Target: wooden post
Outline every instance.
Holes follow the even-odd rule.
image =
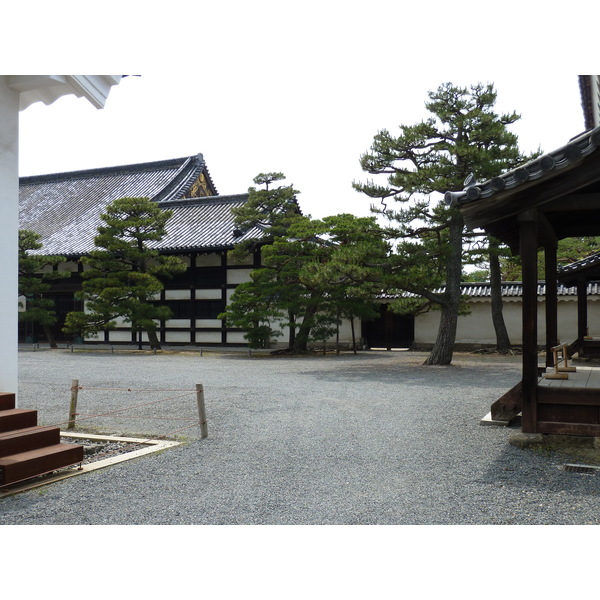
[[[71,391],[71,397],[69,415],[69,420],[67,429],[73,429],[75,426],[75,422],[77,407],[78,393],[79,385],[79,381],[75,379],[76,380],[72,380]]]
[[[553,367],[553,347],[558,346],[558,321],[557,304],[558,300],[557,291],[557,249],[555,245],[544,246],[546,285],[545,308],[546,330],[546,367]]]
[[[522,359],[522,432],[527,433],[537,433],[537,392],[538,370],[537,335],[537,252],[538,248],[537,225],[537,213],[532,210],[523,212],[519,215],[520,227],[519,253],[522,260],[523,297],[522,302],[522,346],[523,350]]]
[[[200,427],[201,434],[201,438],[205,438],[208,437],[208,431],[206,417],[206,412],[205,407],[203,385],[201,384],[196,384],[196,391],[198,408]]]
[[[582,277],[577,280],[577,289],[578,305],[577,309],[578,331],[579,350],[578,351],[579,357],[585,357],[585,348],[583,342],[584,339],[589,336],[587,305],[587,281]]]

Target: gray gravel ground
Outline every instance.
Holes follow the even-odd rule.
[[[80,421],[80,427],[113,434],[184,437],[184,445],[0,500],[0,524],[291,524],[389,524],[598,524],[600,520],[600,476],[564,471],[564,457],[512,447],[508,440],[512,428],[484,427],[479,424],[492,402],[520,379],[520,358],[458,354],[450,367],[422,367],[426,354],[410,352],[367,352],[321,357],[248,357],[243,354],[152,354],[21,350],[19,407],[39,409],[40,424],[63,424],[68,413],[70,380],[77,379],[84,388],[111,388],[193,390],[196,383],[204,384],[210,437],[201,440],[197,426],[174,434],[197,416],[195,394],[183,392],[131,392],[84,389],[80,392],[78,410],[84,414],[101,414],[136,404],[186,394],[127,413]]]

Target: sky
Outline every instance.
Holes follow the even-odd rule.
[[[68,41],[47,46],[35,59],[49,62],[48,67],[71,67],[75,73],[133,73],[112,90],[104,109],[98,110],[82,98],[64,97],[47,107],[39,102],[20,113],[20,175],[25,176],[160,160],[202,153],[219,194],[245,193],[259,172],[281,171],[297,191],[303,212],[317,218],[344,212],[367,216],[372,201],[352,188],[352,181],[366,181],[370,176],[360,169],[359,160],[382,128],[398,134],[400,124],[412,125],[429,116],[424,106],[428,93],[447,81],[460,85],[493,82],[498,93],[498,112],[518,111],[523,118],[510,129],[518,134],[522,151],[555,150],[585,128],[577,77],[584,65],[560,63],[565,44],[555,42],[559,33],[567,34],[574,25],[567,14],[538,28],[541,38],[534,37],[536,14],[511,0],[504,4],[508,14],[492,23],[484,20],[469,29],[444,2],[427,5],[439,16],[433,22],[427,8],[403,8],[402,3],[376,0],[369,4],[308,1],[298,6],[271,2],[186,3],[175,0],[165,14],[135,15],[122,3],[116,23],[103,13],[96,16],[98,23],[74,39],[74,28],[68,29]],[[55,42],[61,38],[56,31],[38,24],[38,34]],[[466,11],[480,10],[477,3],[463,2]],[[89,58],[76,44],[88,40]],[[114,27],[110,37],[94,32]],[[519,19],[509,10],[518,7]],[[128,16],[135,25],[125,28]],[[34,65],[24,64],[28,74]]]

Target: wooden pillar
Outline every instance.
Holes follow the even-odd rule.
[[[224,311],[227,304],[228,276],[228,251],[224,250],[221,254],[221,263],[222,275],[221,292],[222,308]],[[226,321],[222,319],[221,324],[221,345],[226,345],[228,339]]]
[[[558,346],[558,314],[557,305],[558,301],[557,264],[557,248],[555,244],[544,248],[545,258],[545,274],[546,287],[545,304],[546,308],[545,312],[546,334],[546,366],[553,366],[554,357],[551,348]]]
[[[577,296],[578,300],[577,317],[578,322],[577,327],[577,334],[579,346],[579,356],[583,357],[585,354],[583,343],[584,338],[587,334],[588,323],[587,308],[587,282],[584,277],[577,280]]]
[[[522,368],[522,389],[523,393],[522,412],[522,432],[536,433],[537,409],[538,355],[537,348],[537,288],[538,284],[537,275],[537,215],[535,210],[529,210],[519,215],[520,227],[520,254],[522,261],[523,289],[522,314],[522,338],[523,345]]]

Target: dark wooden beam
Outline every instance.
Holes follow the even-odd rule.
[[[529,210],[519,215],[520,251],[522,262],[523,286],[522,315],[522,342],[523,346],[522,365],[522,431],[528,433],[535,433],[537,416],[536,408],[538,371],[537,336],[537,251],[538,246],[537,235],[538,214],[536,210]]]
[[[587,308],[587,281],[583,276],[577,279],[577,299],[578,303],[577,308],[577,338],[579,343],[579,352],[581,356],[585,355],[585,349],[582,341],[587,334],[588,323]]]
[[[486,224],[512,216],[516,216],[522,212],[571,195],[580,189],[600,181],[600,152],[596,151],[588,157],[561,170],[555,170],[549,175],[540,180],[533,180],[495,194],[488,199],[481,199],[462,205],[461,209],[466,225],[470,228],[485,227]]]
[[[546,366],[553,366],[553,353],[550,349],[558,345],[558,316],[557,305],[558,301],[557,264],[557,246],[555,244],[544,248],[545,264],[545,277],[546,285],[545,308],[546,330]]]
[[[567,209],[571,212],[577,211],[596,210],[600,209],[600,192],[598,193],[583,193],[579,194],[575,193],[566,195],[558,199],[545,204],[543,208],[544,212],[563,212]]]
[[[547,219],[544,214],[538,211],[538,244],[542,244],[546,248],[557,248],[558,242],[554,228]]]

